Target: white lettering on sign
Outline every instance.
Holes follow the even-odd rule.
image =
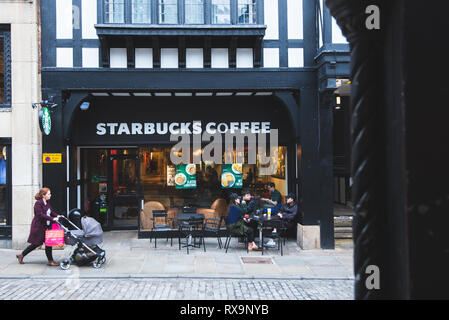
[[[197,135],[203,133],[203,126],[201,121],[177,123],[179,122],[168,123],[166,122],[160,123],[142,123],[138,122],[126,123],[97,123],[96,128],[96,134],[100,136],[107,135],[147,135],[184,134],[193,134]],[[208,134],[213,135],[217,133],[224,134],[228,133],[232,134],[237,133],[270,133],[271,129],[271,122],[222,122],[218,123],[214,122],[208,122],[205,126],[205,130]]]

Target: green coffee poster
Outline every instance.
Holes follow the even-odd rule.
[[[191,189],[196,188],[196,165],[194,164],[182,164],[176,166],[175,185],[176,189]]]
[[[242,164],[236,163],[232,164],[224,164],[222,165],[222,169],[221,182],[222,188],[242,188],[243,185],[242,180]]]

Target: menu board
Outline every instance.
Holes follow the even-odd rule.
[[[223,164],[222,166],[221,183],[222,188],[226,189],[231,188],[242,188],[243,186],[242,175],[242,164],[238,163],[233,163],[235,164]]]
[[[168,165],[167,168],[167,186],[175,186],[175,181],[176,169],[174,165]]]
[[[176,166],[175,184],[176,189],[191,189],[196,188],[196,165],[194,164],[182,164]]]

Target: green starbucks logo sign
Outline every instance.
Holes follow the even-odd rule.
[[[50,112],[48,108],[44,107],[40,112],[39,118],[40,122],[41,130],[45,135],[49,135],[51,132],[51,117]]]

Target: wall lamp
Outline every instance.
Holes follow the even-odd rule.
[[[88,110],[90,106],[90,102],[86,102],[88,101],[84,102],[80,105],[80,109],[84,111]]]
[[[49,101],[48,100],[44,100],[38,103],[32,103],[32,107],[33,109],[37,108],[41,109],[44,108],[48,108],[50,111],[56,107],[57,107],[57,104]]]

